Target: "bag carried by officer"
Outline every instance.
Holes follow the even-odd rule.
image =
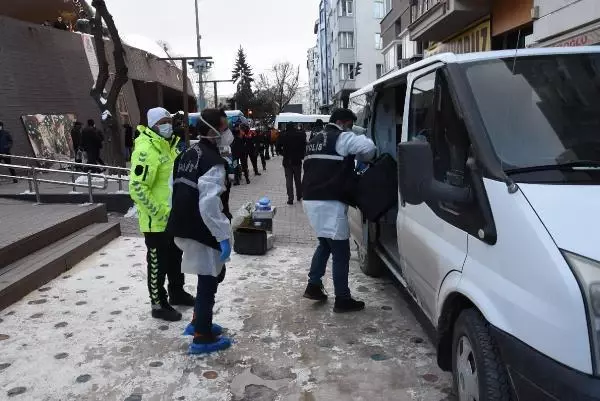
[[[370,221],[375,222],[379,220],[384,214],[397,205],[398,197],[397,162],[388,154],[383,154],[373,162],[371,166],[359,176],[356,189],[355,196],[356,205],[362,213],[364,217]]]

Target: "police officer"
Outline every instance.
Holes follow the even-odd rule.
[[[356,117],[350,109],[337,109],[332,112],[329,124],[308,143],[306,151],[303,182],[304,210],[318,238],[319,243],[312,260],[308,285],[303,297],[318,301],[326,301],[327,297],[322,282],[330,254],[333,258],[333,280],[336,298],[333,312],[340,313],[364,310],[365,304],[352,298],[348,283],[350,252],[350,233],[348,217],[348,206],[352,204],[354,184],[355,183],[354,160],[365,162],[372,160],[377,152],[373,141],[364,136],[357,135],[351,131]]]
[[[206,109],[201,113],[198,128],[200,141],[177,158],[175,162],[173,177],[173,201],[167,229],[175,238],[175,243],[183,252],[182,272],[195,275],[198,279],[197,293],[194,317],[184,334],[195,336],[189,348],[189,354],[203,354],[225,349],[231,345],[231,339],[220,336],[222,329],[219,325],[213,324],[213,309],[218,286],[225,276],[225,264],[231,253],[231,229],[228,210],[228,197],[229,189],[227,173],[227,162],[220,154],[219,148],[228,148],[233,141],[233,134],[229,129],[225,111],[217,109]]]
[[[172,305],[194,306],[195,298],[184,291],[184,277],[181,271],[181,252],[176,246],[172,236],[165,232],[170,211],[171,190],[169,184],[177,151],[178,138],[173,136],[172,117],[165,108],[155,108],[147,111],[148,127],[141,125],[137,127],[139,134],[135,141],[135,149],[132,155],[129,190],[138,212],[140,230],[144,235],[147,248],[148,282],[153,317],[169,321],[179,321],[183,316]],[[164,287],[166,275],[169,278],[168,297]]]

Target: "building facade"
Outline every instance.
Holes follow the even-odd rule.
[[[408,32],[410,39],[418,42],[418,46],[423,48],[423,52],[425,57],[444,52],[465,53],[483,51],[508,49],[525,47],[527,37],[533,33],[533,21],[532,16],[533,0],[411,0],[410,5]]]
[[[583,46],[600,44],[600,2],[596,0],[535,0],[532,12],[534,19],[534,24],[533,34],[527,38],[527,46]]]
[[[320,63],[319,50],[317,46],[309,49],[307,53],[307,66],[309,79],[308,84],[308,100],[307,109],[310,114],[317,114],[320,110],[320,106],[322,105],[322,101],[320,87]]]
[[[317,69],[311,73],[309,68],[309,80],[317,79],[319,87],[320,112],[329,112],[333,107],[343,105],[344,99],[348,97],[350,93],[377,79],[383,72],[383,57],[382,53],[383,43],[380,26],[381,20],[384,16],[384,0],[322,0],[319,9],[319,19],[313,31],[317,36],[317,50],[319,62]],[[361,63],[360,73],[356,75],[356,66]]]
[[[396,69],[401,68],[421,58],[423,54],[423,48],[418,46],[418,42],[410,40],[408,28],[410,24],[410,0],[383,0],[383,4],[385,16],[381,22],[381,32],[383,44],[382,54],[384,59],[382,70],[383,75]]]

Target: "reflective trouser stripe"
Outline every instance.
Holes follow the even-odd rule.
[[[158,282],[159,267],[158,262],[158,253],[157,249],[152,248],[148,250],[150,254],[149,260],[150,270],[149,274],[150,274],[149,280],[150,282],[150,295],[152,304],[159,304],[160,302]]]

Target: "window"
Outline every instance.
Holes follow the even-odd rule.
[[[409,121],[408,140],[410,141],[415,139],[420,140],[428,140],[430,136],[430,130],[435,112],[433,103],[435,87],[436,72],[433,72],[417,79],[413,84],[411,95]]]
[[[350,49],[354,48],[354,33],[352,32],[340,32],[339,35],[339,48],[342,49]]]
[[[438,70],[421,77],[414,82],[411,92],[409,123],[409,140],[414,140],[427,141],[431,148],[433,159],[433,170],[435,180],[449,187],[469,187],[471,182],[467,173],[467,161],[471,147],[469,137],[463,121],[457,112],[455,105],[450,95],[449,85],[443,74]],[[472,235],[477,236],[478,231],[485,223],[485,219],[477,202],[460,203],[452,202],[426,201],[427,205],[436,215],[452,225]]]
[[[382,37],[380,33],[375,33],[375,49],[380,50],[383,48],[383,44]]]
[[[392,0],[385,0],[385,14],[389,13],[392,10],[393,4]]]
[[[375,19],[383,19],[386,13],[385,7],[384,0],[374,0],[373,6],[374,5],[373,11],[373,15]]]
[[[383,64],[376,64],[376,76],[378,80],[383,74]]]
[[[396,64],[395,47],[391,47],[384,55],[384,72],[388,72],[394,69]]]
[[[354,78],[354,64],[346,63],[342,63],[339,68],[340,74],[340,80],[353,80]]]
[[[340,3],[340,15],[343,16],[352,16],[353,14],[353,0],[341,0]]]

